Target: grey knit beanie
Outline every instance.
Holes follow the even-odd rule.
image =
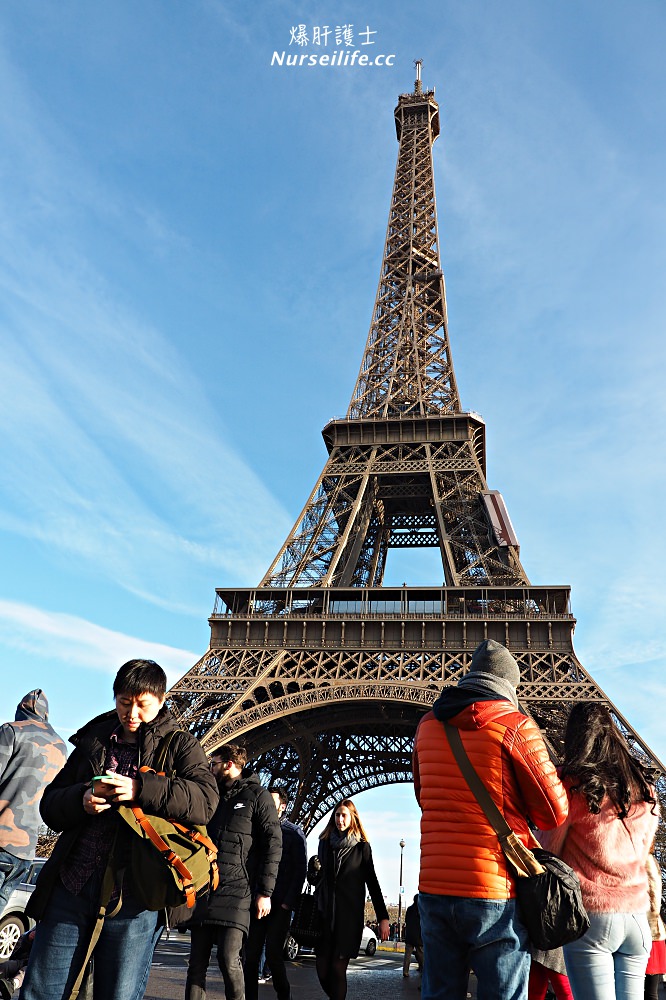
[[[515,689],[520,684],[520,673],[518,664],[513,656],[505,646],[494,640],[488,639],[481,642],[474,651],[468,673],[481,673],[505,680]]]

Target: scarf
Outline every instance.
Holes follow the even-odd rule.
[[[477,671],[466,674],[458,683],[458,688],[476,694],[488,696],[494,694],[497,699],[505,699],[510,701],[518,708],[518,701],[515,687],[505,678],[493,674]],[[486,700],[482,698],[478,700]]]
[[[517,706],[517,701],[515,690],[502,692],[497,689],[483,683],[483,679],[467,674],[456,687],[450,686],[445,688],[433,705],[433,711],[438,721],[447,721],[453,718],[470,705],[476,702],[507,700]]]
[[[336,877],[339,872],[344,859],[360,841],[357,835],[347,831],[341,834],[336,828],[330,832],[329,841],[333,855],[334,869]]]

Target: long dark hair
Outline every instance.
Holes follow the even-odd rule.
[[[584,795],[591,813],[599,813],[603,799],[608,795],[620,819],[626,819],[633,804],[644,801],[655,807],[656,803],[649,770],[631,754],[630,748],[605,705],[594,702],[581,702],[572,707],[567,723],[564,740],[564,758],[560,776],[572,778],[571,791]]]

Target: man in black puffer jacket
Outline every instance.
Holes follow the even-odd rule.
[[[243,769],[248,759],[244,747],[236,744],[227,744],[213,751],[210,764],[220,792],[220,803],[208,827],[209,834],[218,848],[219,887],[197,910],[191,923],[191,947],[185,994],[186,1000],[205,1000],[206,974],[213,945],[217,945],[218,962],[224,979],[226,1000],[244,1000],[245,994],[241,950],[249,928],[251,906],[259,920],[268,915],[282,851],[282,833],[273,799],[254,773]]]
[[[44,792],[40,807],[41,817],[50,828],[61,833],[52,854],[44,866],[28,904],[29,916],[39,921],[21,994],[25,1000],[69,997],[79,973],[83,974],[87,959],[86,954],[101,902],[108,906],[110,916],[104,922],[94,948],[95,996],[109,1000],[140,1000],[144,995],[153,952],[163,926],[163,916],[145,907],[141,891],[141,874],[131,864],[136,836],[118,814],[117,805],[137,805],[147,813],[199,826],[210,820],[219,799],[202,747],[191,733],[181,730],[165,705],[166,676],[162,668],[152,660],[134,659],[121,666],[113,685],[116,708],[89,721],[71,739],[75,749]],[[162,774],[140,769],[157,764],[166,738],[168,742]],[[105,782],[95,784],[92,779],[104,773]]]

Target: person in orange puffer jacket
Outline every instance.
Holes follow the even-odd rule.
[[[531,959],[527,934],[516,910],[514,880],[494,831],[462,775],[448,743],[442,722],[457,726],[470,760],[512,829],[523,842],[537,846],[530,833],[529,823],[543,830],[555,828],[567,819],[568,800],[536,723],[519,711],[516,689],[520,681],[519,667],[511,653],[497,641],[485,639],[475,650],[468,673],[454,686],[447,687],[417,727],[413,758],[415,794],[422,811],[419,901],[424,949],[422,1000],[465,1000],[470,966],[478,979],[478,996],[488,1000],[525,1000]]]

